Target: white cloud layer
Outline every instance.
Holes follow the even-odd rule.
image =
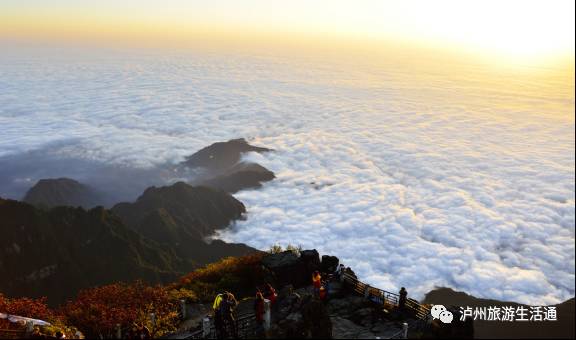
[[[554,303],[574,296],[574,231],[575,221],[574,176],[574,84],[523,74],[513,77],[493,76],[473,66],[451,65],[447,76],[437,69],[395,67],[393,62],[370,63],[326,62],[318,65],[310,60],[242,55],[212,55],[196,53],[164,56],[131,54],[84,58],[60,57],[0,57],[0,196],[19,196],[38,178],[71,175],[78,179],[77,161],[86,180],[102,184],[104,175],[91,174],[88,161],[136,171],[150,182],[145,169],[167,162],[174,162],[211,143],[243,136],[258,145],[276,149],[274,153],[247,156],[277,173],[277,179],[261,188],[236,194],[248,207],[249,217],[221,235],[226,240],[239,241],[264,249],[275,243],[293,243],[338,256],[365,281],[393,292],[403,285],[417,298],[435,286],[448,286],[481,297],[537,304]],[[66,167],[53,166],[54,159],[70,160]]]

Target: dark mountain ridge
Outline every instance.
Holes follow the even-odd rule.
[[[194,268],[192,264],[178,257],[174,253],[143,237],[123,224],[120,219],[101,207],[88,210],[82,208],[60,207],[45,211],[23,202],[0,199],[0,229],[3,236],[0,240],[0,290],[8,296],[47,296],[51,303],[60,302],[74,294],[82,288],[118,281],[130,281],[138,279],[153,283],[169,282],[181,273]]]
[[[242,218],[246,211],[244,205],[229,194],[221,190],[205,187],[193,187],[181,181],[170,186],[157,188],[153,187],[149,188],[133,203],[119,203],[111,209],[129,226],[146,237],[173,249],[179,256],[201,264],[215,261],[226,256],[240,256],[256,250],[242,244],[230,244],[214,239],[209,245],[204,240],[213,234],[216,230],[225,228],[235,220]]]
[[[31,204],[0,199],[0,275],[3,279],[0,283],[0,291],[9,296],[48,296],[50,303],[59,303],[73,295],[80,289],[120,281],[142,280],[149,283],[165,283],[201,265],[217,261],[225,257],[249,254],[257,250],[242,244],[229,244],[219,240],[209,240],[216,230],[225,228],[242,217],[246,211],[244,204],[227,193],[260,186],[262,181],[274,179],[274,174],[258,164],[240,162],[243,152],[267,152],[271,149],[252,146],[242,139],[212,144],[191,156],[181,165],[208,174],[202,182],[209,186],[194,186],[181,182],[162,187],[149,187],[132,203],[118,203],[108,210],[101,207],[85,210],[103,203],[102,195],[88,186],[70,178],[42,179],[28,191],[24,199]]]
[[[230,193],[234,193],[244,189],[259,188],[262,184],[275,178],[274,173],[259,164],[242,161],[243,155],[249,152],[265,153],[273,150],[267,148],[252,146],[243,139],[236,139],[225,142],[218,142],[204,148],[187,157],[185,161],[176,166],[170,165],[165,165],[150,169],[125,169],[99,164],[84,164],[72,175],[64,168],[69,160],[59,160],[63,163],[59,168],[62,173],[68,173],[70,177],[40,179],[30,188],[26,192],[22,200],[38,207],[51,208],[57,206],[80,206],[84,208],[90,208],[101,205],[106,207],[110,207],[125,200],[131,200],[134,195],[150,185],[164,184],[171,178],[176,177],[185,178],[188,183],[197,186],[203,185],[223,190]],[[75,179],[75,175],[84,174],[86,183],[82,183]],[[59,164],[57,160],[49,160],[54,163]],[[90,174],[91,169],[97,173]],[[74,166],[80,166],[74,162]]]
[[[22,201],[41,207],[50,208],[58,206],[80,206],[84,208],[91,208],[103,204],[103,197],[92,188],[73,179],[67,178],[60,178],[56,179],[41,179],[31,188],[27,192]]]
[[[170,186],[160,187],[150,187],[133,203],[120,203],[114,206],[111,210],[119,216],[128,225],[138,230],[144,220],[148,219],[149,214],[155,212],[156,216],[155,220],[161,220],[163,224],[172,224],[187,231],[198,239],[211,235],[216,230],[226,227],[234,220],[241,218],[246,211],[244,204],[223,191],[206,187],[193,187],[181,181]]]
[[[110,210],[99,207],[90,210],[61,206],[50,209],[44,208],[40,209],[26,203],[0,199],[0,273],[2,278],[11,278],[0,283],[0,291],[11,296],[48,296],[51,302],[61,301],[82,288],[119,281],[130,281],[138,279],[151,283],[167,282],[200,265],[216,261],[224,257],[247,254],[256,250],[242,244],[228,244],[218,240],[208,243],[203,240],[216,230],[226,227],[245,213],[245,206],[225,191],[204,187],[194,187],[182,182],[165,187],[150,187],[133,203],[120,203]]]

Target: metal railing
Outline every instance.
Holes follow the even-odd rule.
[[[400,297],[398,294],[382,290],[378,288],[370,286],[360,281],[349,273],[343,273],[342,276],[344,282],[350,285],[355,293],[362,295],[369,300],[370,300],[385,307],[398,307]],[[417,301],[408,298],[405,302],[405,306],[408,310],[412,311],[417,318],[421,320],[427,320],[430,315],[430,308],[417,302]]]
[[[252,313],[247,313],[241,315],[237,317],[236,322],[237,332],[238,338],[243,339],[251,338],[255,335],[257,326],[256,323],[256,316]],[[209,329],[200,329],[192,332],[187,335],[184,339],[213,339],[217,338],[217,331],[212,318],[210,320],[210,324]],[[228,338],[232,338],[232,334],[229,334]]]
[[[347,273],[342,273],[342,281],[350,286],[355,293],[364,297],[373,302],[383,306],[385,308],[393,308],[398,307],[400,298],[399,294],[390,292],[371,286],[360,281],[353,276]],[[236,319],[237,334],[239,339],[253,338],[257,330],[256,318],[254,313],[246,313],[238,316]],[[188,333],[180,338],[183,339],[213,339],[217,338],[217,333],[212,317],[203,328]],[[418,320],[427,322],[430,318],[430,308],[411,299],[406,299],[404,306],[407,310],[411,311]],[[403,329],[392,335],[390,339],[406,338],[408,324],[404,325]]]

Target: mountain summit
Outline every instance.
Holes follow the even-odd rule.
[[[31,188],[28,191],[23,199],[23,201],[39,207],[49,208],[57,206],[80,206],[84,208],[90,208],[102,204],[102,198],[94,189],[75,180],[68,178],[59,178],[57,179],[41,179]]]
[[[255,152],[260,153],[272,151],[271,149],[250,145],[244,138],[228,140],[227,142],[217,142],[200,150],[188,157],[182,164],[183,165],[192,168],[204,168],[210,171],[219,172],[230,168],[239,162],[243,154],[250,152]]]
[[[166,216],[172,224],[187,231],[197,239],[201,239],[212,234],[216,230],[226,227],[232,221],[241,218],[246,211],[244,204],[229,194],[217,189],[199,186],[191,186],[181,181],[170,186],[160,187],[150,187],[133,203],[119,203],[113,207],[112,211],[122,218],[125,223],[137,229],[153,213],[158,216]]]

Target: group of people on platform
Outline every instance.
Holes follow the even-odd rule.
[[[238,304],[238,302],[233,294],[227,291],[217,295],[212,306],[214,314],[214,321],[217,338],[226,338],[231,335],[234,339],[238,337],[238,333],[236,321],[234,315],[234,311]]]
[[[225,338],[229,337],[238,338],[238,326],[234,314],[238,302],[232,293],[226,292],[216,295],[213,305],[214,320],[217,338]],[[271,284],[267,283],[257,288],[253,306],[257,326],[257,330],[263,331],[263,326],[265,321],[266,307],[266,300],[268,300],[270,309],[274,311],[278,295],[274,287]],[[312,274],[312,284],[314,296],[322,301],[327,301],[331,282],[340,281],[346,272],[346,267],[341,263],[333,273],[321,273],[316,269]],[[402,287],[399,293],[398,308],[404,309],[407,298],[406,288]]]
[[[235,310],[238,305],[238,302],[233,294],[227,291],[216,296],[212,306],[213,310],[215,328],[217,338],[227,338],[229,337],[238,338],[238,326],[235,317]],[[267,284],[262,287],[257,289],[256,297],[254,303],[254,308],[257,325],[262,326],[264,322],[265,306],[265,300],[269,300],[272,307],[275,303],[278,295],[271,284]]]
[[[312,283],[314,295],[322,301],[327,300],[331,282],[336,280],[340,280],[346,269],[344,265],[340,264],[334,273],[326,273],[324,279],[321,273],[317,270],[313,272],[312,277]]]

